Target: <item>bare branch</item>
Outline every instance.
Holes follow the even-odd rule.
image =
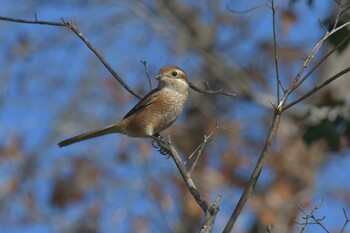
[[[341,12],[339,16],[340,16],[344,13],[350,9],[350,6],[348,6],[344,7],[344,8]],[[348,4],[344,4],[344,6],[346,5]]]
[[[208,136],[204,135],[204,139],[203,141],[197,148],[189,157],[185,164],[192,159],[193,155],[194,156],[194,160],[189,169],[189,174],[191,174],[197,163],[201,155],[204,148],[207,144],[213,140],[214,139],[211,139],[212,134],[216,131],[217,127],[217,125]]]
[[[190,175],[187,171],[178,153],[174,147],[171,143],[171,140],[169,136],[168,141],[169,142],[166,142],[162,140],[156,139],[157,140],[159,144],[166,153],[171,156],[177,167],[182,177],[186,184],[186,185],[193,197],[204,212],[206,212],[209,206],[209,205],[200,194],[197,189]]]
[[[348,217],[345,209],[343,207],[342,209],[344,214],[345,220],[345,222],[340,232],[341,233],[343,233],[347,225],[350,221],[350,217]]]
[[[277,111],[275,111],[275,112],[267,139],[264,146],[258,161],[252,174],[239,201],[238,202],[223,232],[224,233],[230,233],[236,221],[252,192],[259,177],[261,171],[263,167],[265,161],[270,151],[271,146],[274,139],[280,121],[281,113]]]
[[[321,89],[338,78],[347,73],[350,72],[350,67],[348,67],[339,72],[330,78],[325,81],[321,84],[317,86],[316,86],[308,92],[299,98],[295,100],[290,103],[285,105],[282,109],[282,111],[284,111],[298,103],[302,101],[313,94]]]
[[[219,95],[223,95],[232,97],[236,97],[237,95],[233,93],[227,92],[221,89],[217,90],[211,90],[207,88],[206,90],[205,90],[194,85],[193,83],[189,82],[189,86],[194,90],[201,93],[208,94]]]
[[[313,74],[315,70],[317,70],[322,63],[331,55],[341,46],[350,39],[350,35],[346,37],[338,44],[324,56],[323,57],[304,77],[300,79],[300,81],[296,84],[294,88],[296,89],[298,87],[308,78]]]
[[[213,205],[209,206],[209,207],[206,212],[206,216],[201,228],[200,233],[210,233],[212,232],[216,216],[219,210],[220,210],[219,205],[221,200],[221,196],[219,195],[218,195]]]
[[[98,51],[88,40],[79,30],[78,28],[71,23],[67,21],[66,26],[67,27],[73,31],[86,45],[98,58],[105,67],[121,85],[130,93],[136,97],[140,99],[143,97],[138,93],[129,87],[121,78]]]
[[[335,29],[338,23],[340,15],[341,15],[341,13],[343,5],[343,1],[341,0],[337,3],[339,4],[337,15],[333,26],[333,30]]]
[[[316,218],[314,212],[315,214],[315,211],[321,208],[323,204],[324,200],[325,199],[322,199],[319,205],[315,206],[313,210],[309,213],[308,213],[296,202],[297,207],[300,209],[305,216],[305,217],[302,218],[306,220],[305,221],[304,223],[298,223],[298,224],[303,226],[302,230],[301,228],[301,233],[306,229],[307,225],[315,224],[320,226],[321,227],[322,227],[325,232],[329,233],[328,229],[322,224],[322,222],[325,218],[325,216],[321,218]],[[315,222],[309,222],[309,219],[311,219]]]
[[[328,31],[324,24],[323,23],[319,17],[318,20],[318,21],[320,25],[324,30],[325,33],[329,32]]]
[[[57,22],[45,21],[37,20],[37,18],[34,20],[26,20],[13,18],[5,17],[0,16],[0,20],[5,21],[21,23],[33,24],[37,24],[55,26],[66,27],[68,28],[76,34],[86,45],[97,57],[105,67],[120,84],[130,93],[141,100],[142,96],[128,86],[116,72],[109,64],[99,52],[89,41],[72,22],[72,21],[65,22],[63,18],[61,18],[63,22]]]
[[[243,14],[248,13],[252,11],[256,10],[264,6],[268,3],[268,1],[266,2],[261,4],[250,8],[245,10],[240,11],[232,9],[227,6],[226,5],[226,10],[232,13],[237,14]]]
[[[28,20],[13,18],[6,17],[0,16],[0,20],[5,21],[20,23],[33,24],[45,25],[54,26],[60,26],[64,27],[67,26],[63,23],[59,22],[55,22],[47,21],[37,20],[37,17],[35,13],[35,20]]]
[[[288,89],[289,94],[292,92],[299,86],[298,83],[301,77],[301,76],[305,70],[309,65],[311,61],[314,57],[315,55],[321,47],[324,42],[332,35],[343,28],[350,24],[350,22],[347,22],[340,26],[336,28],[335,28],[330,32],[326,32],[324,36],[322,38],[315,46],[307,56],[302,66],[299,71],[295,77],[293,81],[292,87]]]
[[[156,140],[161,148],[161,150],[167,154],[172,158],[176,165],[188,189],[195,200],[202,209],[205,214],[205,219],[201,228],[200,232],[205,233],[211,233],[214,226],[215,219],[217,214],[220,209],[219,204],[222,196],[218,195],[213,205],[209,205],[207,201],[201,196],[194,183],[191,177],[191,173],[187,171],[184,163],[181,159],[178,153],[171,143],[171,139],[169,135],[168,141],[164,141],[163,139],[155,137],[150,137]],[[211,136],[213,132],[209,135]]]
[[[150,90],[154,89],[152,87],[152,85],[148,69],[147,68],[147,62],[148,61],[144,60],[139,61],[143,64],[146,74],[149,84],[150,88]]]
[[[273,25],[273,39],[274,57],[275,66],[276,78],[276,87],[277,103],[281,102],[280,101],[280,87],[282,88],[283,92],[285,92],[283,86],[282,86],[279,74],[279,70],[277,54],[277,48],[276,29],[276,9],[274,5],[274,0],[272,0],[271,3],[272,17]]]

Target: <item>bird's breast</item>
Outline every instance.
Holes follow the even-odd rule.
[[[130,136],[139,137],[151,136],[164,130],[174,123],[182,111],[184,107],[185,103],[187,99],[187,92],[181,93],[171,89],[164,89],[159,92],[159,98],[156,99],[156,101],[142,109],[142,110],[135,113],[123,120],[125,127],[124,133]]]
[[[157,112],[156,116],[154,120],[154,126],[153,126],[155,133],[161,132],[162,131],[170,126],[178,117],[182,111],[184,107],[185,103],[187,99],[187,93],[180,93],[176,91],[172,90],[164,90],[161,97],[156,105],[154,105],[155,111],[153,112]]]

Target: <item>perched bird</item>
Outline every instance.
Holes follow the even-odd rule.
[[[174,123],[182,111],[188,96],[188,80],[185,72],[180,68],[176,66],[165,66],[160,69],[156,78],[159,82],[158,87],[145,96],[126,114],[122,120],[118,121],[113,124],[101,129],[96,130],[72,137],[58,143],[59,148],[65,146],[81,141],[111,133],[119,133],[134,137],[147,137],[156,135],[167,128]]]

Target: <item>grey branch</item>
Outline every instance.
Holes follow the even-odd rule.
[[[208,233],[212,232],[217,214],[220,209],[219,206],[222,196],[218,195],[213,205],[209,205],[207,201],[203,198],[197,189],[191,177],[190,173],[186,168],[184,163],[181,159],[178,153],[172,144],[169,136],[168,141],[157,138],[155,138],[161,147],[163,151],[164,151],[171,157],[175,163],[188,189],[195,200],[202,209],[205,214],[205,219],[202,225],[200,232],[203,233]]]
[[[66,22],[62,17],[62,22],[57,22],[45,21],[37,20],[37,18],[35,15],[35,20],[28,20],[5,17],[0,16],[0,20],[19,23],[36,24],[53,26],[66,27],[73,31],[86,45],[97,57],[105,67],[120,84],[130,93],[136,97],[140,99],[143,97],[138,93],[129,87],[116,72],[109,64],[99,52],[89,41],[71,21]]]
[[[200,233],[211,233],[213,229],[214,224],[216,217],[217,214],[220,209],[219,205],[221,200],[221,196],[219,195],[218,195],[213,205],[209,206],[206,212],[206,216],[201,228]]]
[[[186,184],[186,185],[193,197],[205,213],[209,205],[200,194],[197,189],[191,177],[178,153],[172,144],[171,141],[170,137],[169,137],[167,142],[162,140],[157,139],[158,142],[162,149],[172,158],[176,165],[182,177]]]
[[[148,61],[144,60],[139,61],[143,64],[147,78],[149,83],[150,89],[150,90],[154,89],[152,87],[152,85],[149,73],[147,66],[147,62]]]
[[[324,87],[350,71],[350,67],[346,68],[336,74],[319,85],[316,86],[308,92],[299,98],[286,105],[282,108],[282,111],[284,111],[291,107],[307,98]]]
[[[303,226],[301,230],[301,233],[303,233],[308,225],[312,224],[316,224],[323,228],[323,230],[328,233],[329,233],[329,231],[322,223],[322,221],[326,218],[324,217],[320,218],[316,218],[315,214],[315,210],[316,211],[322,207],[324,200],[325,199],[322,199],[319,205],[315,206],[313,210],[312,211],[308,213],[297,203],[296,202],[297,207],[301,210],[304,215],[306,215],[302,218],[305,219],[305,222],[301,223],[296,222],[298,223],[298,224]],[[310,219],[314,220],[312,221],[314,222],[309,222]]]
[[[222,95],[233,97],[236,97],[237,95],[233,93],[229,92],[227,92],[221,89],[217,90],[212,90],[208,88],[204,89],[201,88],[194,85],[193,83],[189,82],[189,86],[194,90],[198,92],[207,94]]]
[[[342,209],[344,214],[345,220],[345,222],[340,232],[341,233],[343,233],[347,225],[350,221],[350,217],[348,217],[346,212],[344,208]]]
[[[207,137],[207,135],[204,135],[204,138],[202,142],[192,153],[184,163],[184,165],[185,165],[191,161],[193,159],[194,159],[191,165],[190,166],[189,170],[189,174],[191,174],[197,163],[201,155],[204,148],[207,144],[213,140],[212,138],[211,138],[214,132],[218,129],[220,129],[217,124],[216,126]]]
[[[258,161],[252,174],[245,188],[243,193],[234,210],[223,232],[224,233],[230,233],[237,219],[254,189],[256,183],[258,179],[262,169],[265,161],[268,155],[279,124],[281,115],[281,112],[280,112],[276,110],[274,115],[268,136],[267,140],[265,143],[262,151]]]

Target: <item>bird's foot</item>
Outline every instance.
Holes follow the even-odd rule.
[[[168,159],[170,157],[166,151],[164,149],[161,144],[166,144],[169,142],[166,142],[162,136],[158,133],[156,134],[155,134],[151,137],[155,140],[152,141],[152,146],[157,149],[158,149],[159,152],[163,155],[168,155]]]

